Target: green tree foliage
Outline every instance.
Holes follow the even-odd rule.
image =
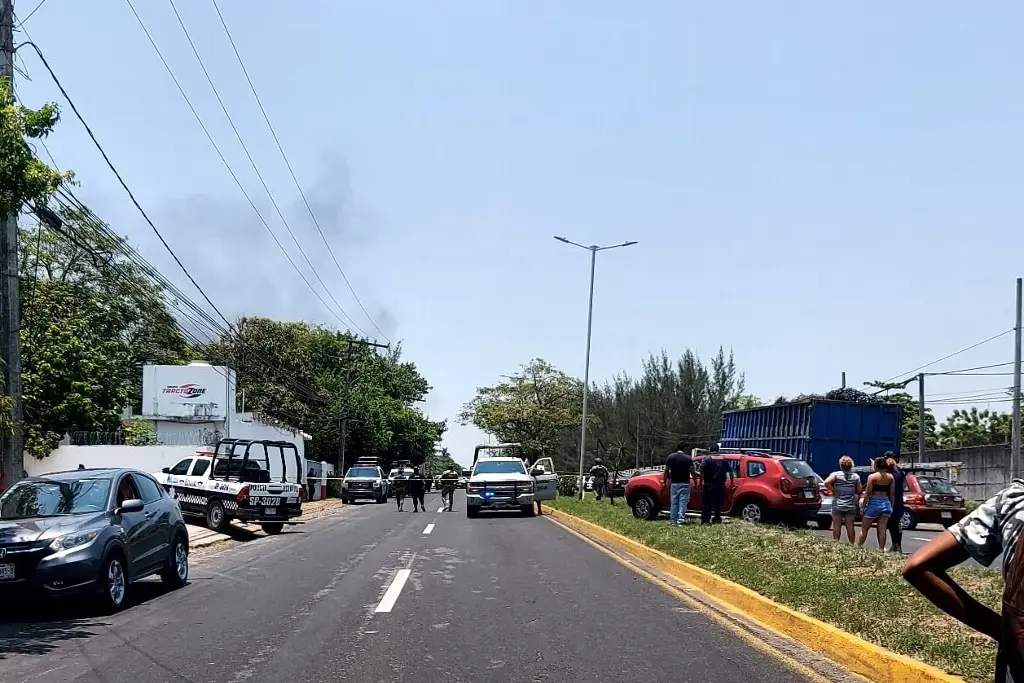
[[[47,456],[66,431],[117,431],[124,408],[130,405],[141,406],[141,368],[144,362],[177,363],[188,359],[190,350],[156,288],[136,265],[121,257],[111,239],[100,236],[79,213],[64,211],[61,231],[45,226],[22,227],[20,238],[20,266],[22,277],[22,373],[25,415],[25,449],[33,457]]]
[[[495,386],[478,388],[475,397],[464,406],[459,418],[463,425],[472,424],[479,429],[495,436],[501,443],[520,443],[519,455],[532,462],[539,457],[557,455],[557,445],[571,429],[579,429],[582,397],[582,384],[538,357],[521,367],[519,371]]]
[[[351,464],[358,456],[377,456],[388,462],[403,458],[420,465],[433,451],[447,424],[432,421],[413,405],[423,400],[431,388],[412,363],[401,361],[401,347],[380,354],[355,343],[349,353],[349,335],[323,327],[295,322],[283,322],[260,318],[241,318],[235,325],[237,334],[220,339],[201,350],[207,361],[236,367],[239,396],[244,392],[246,410],[256,411],[283,424],[309,433],[313,438],[306,451],[308,458],[337,463],[340,451],[341,417],[347,406],[346,459]]]
[[[1012,430],[1012,418],[1010,414],[977,409],[973,407],[969,410],[955,410],[938,429],[937,440],[939,448],[951,448],[1003,444],[1010,442]]]
[[[874,400],[883,400],[888,403],[895,403],[901,406],[901,452],[917,452],[919,448],[919,407],[918,400],[905,391],[907,385],[917,378],[912,378],[904,382],[896,383],[888,383],[877,381],[864,383],[868,386],[884,392],[880,395],[874,396]],[[936,419],[930,407],[926,403],[925,418],[925,445],[927,449],[937,448]]]

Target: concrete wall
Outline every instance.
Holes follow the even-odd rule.
[[[1010,483],[1009,469],[1010,448],[1008,444],[996,445],[925,451],[924,462],[958,461],[963,463],[958,473],[958,479],[955,485],[968,500],[985,501]],[[918,453],[901,453],[901,461],[906,462],[920,462]]]
[[[34,476],[51,472],[74,470],[81,464],[88,468],[97,467],[130,467],[149,472],[158,472],[164,467],[172,466],[183,458],[194,454],[199,446],[84,446],[62,445],[45,458],[39,459],[26,456],[25,461],[25,468],[29,475]]]

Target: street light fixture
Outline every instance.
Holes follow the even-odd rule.
[[[589,298],[584,380],[583,387],[579,468],[579,499],[582,500],[584,491],[583,480],[583,474],[587,424],[589,380],[590,353],[591,349],[593,304],[596,257],[597,252],[617,248],[626,247],[637,244],[637,241],[627,241],[617,244],[604,246],[592,245],[588,246],[574,242],[562,236],[554,236],[555,240],[589,251],[591,255]]]

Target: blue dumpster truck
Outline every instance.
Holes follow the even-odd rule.
[[[787,454],[807,462],[822,478],[838,469],[839,458],[844,454],[853,458],[855,465],[869,465],[873,459],[889,451],[899,454],[901,439],[901,408],[898,404],[847,402],[813,398],[801,401],[724,412],[721,441],[722,449],[762,449]]]

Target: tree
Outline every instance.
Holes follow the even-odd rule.
[[[475,397],[465,405],[459,417],[463,425],[472,424],[483,431],[492,434],[505,443],[520,443],[520,454],[531,462],[542,456],[562,456],[558,448],[559,441],[569,430],[579,429],[582,394],[582,383],[560,371],[547,362],[538,358],[521,367],[518,373],[508,376],[505,381],[494,386],[478,388]],[[559,471],[571,470],[564,458],[554,464]]]
[[[445,422],[432,421],[413,405],[423,400],[431,388],[412,363],[401,361],[401,346],[381,355],[355,343],[349,352],[350,335],[319,326],[257,318],[241,318],[235,325],[235,332],[201,349],[210,362],[236,367],[238,395],[244,394],[246,407],[293,428],[300,429],[314,436],[307,449],[307,458],[337,463],[341,449],[341,416],[347,413],[346,460],[353,463],[358,456],[378,456],[388,463],[402,458],[418,465],[431,456],[446,427]]]
[[[873,399],[898,404],[901,408],[901,452],[917,452],[919,448],[919,401],[905,391],[906,386],[917,378],[912,378],[904,382],[888,383],[879,381],[865,382],[865,386],[869,386],[884,392],[884,395]],[[936,427],[936,419],[931,409],[926,404],[925,417],[925,445],[927,449],[937,448]]]
[[[50,197],[61,185],[72,181],[74,174],[55,171],[37,159],[25,140],[44,138],[52,131],[59,119],[59,109],[55,103],[47,103],[36,111],[16,103],[10,78],[0,78],[0,217],[17,216],[25,205],[44,205]],[[13,483],[20,478],[23,467],[22,453],[5,446],[0,482]],[[0,436],[8,436],[21,425],[12,425],[11,414],[12,403],[4,387],[0,396]]]
[[[1012,418],[1010,414],[977,409],[973,407],[969,410],[955,410],[939,428],[937,439],[940,448],[951,448],[1003,444],[1009,443],[1012,431]]]

